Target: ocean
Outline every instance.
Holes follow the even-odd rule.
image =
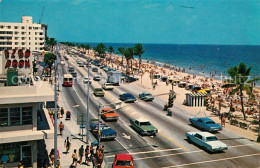
[[[242,62],[248,66],[253,65],[251,72],[252,77],[256,76],[260,76],[260,46],[233,45],[188,45],[166,44],[143,44],[145,51],[142,57],[142,59],[173,65],[178,67],[185,68],[186,72],[197,75],[209,75],[211,71],[211,73],[216,73],[217,79],[221,74],[224,76],[228,76],[227,71],[229,68],[237,65]],[[112,46],[116,51],[120,46],[125,47],[131,47],[135,44],[127,43],[104,43],[107,47]],[[89,44],[93,47],[98,43],[84,43]],[[260,86],[260,81],[258,81],[256,85]],[[191,70],[188,69],[191,67]]]

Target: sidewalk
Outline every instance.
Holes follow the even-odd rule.
[[[64,117],[57,120],[57,124],[58,126],[61,121],[64,125],[64,132],[62,138],[58,129],[57,147],[59,151],[61,167],[64,168],[69,168],[72,163],[72,155],[75,148],[77,151],[78,161],[77,168],[86,167],[93,167],[92,162],[89,162],[89,166],[86,165],[85,160],[85,156],[83,156],[82,161],[82,165],[79,164],[79,158],[78,154],[79,148],[80,148],[82,144],[84,148],[85,149],[87,145],[85,142],[85,136],[83,136],[83,141],[81,141],[81,136],[78,135],[79,131],[79,126],[76,122],[76,118],[72,115],[72,116],[71,120],[65,120],[65,113],[63,116]],[[67,103],[63,100],[62,92],[63,91],[59,92],[59,97],[58,102],[59,106],[64,108],[65,112],[68,110],[72,111],[71,108],[73,107],[68,107]],[[45,139],[46,147],[48,154],[48,156],[52,148],[54,148],[54,139]],[[64,146],[64,141],[68,136],[71,141],[71,146],[68,154],[66,154],[66,149]],[[106,166],[103,160],[102,168]],[[95,146],[94,151],[95,152],[96,151],[96,147]],[[90,142],[89,145],[90,147]]]

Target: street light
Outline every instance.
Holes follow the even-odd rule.
[[[89,74],[90,76],[90,69],[89,62],[90,64],[90,59],[88,56],[88,64],[87,62],[88,67],[88,87],[87,96],[88,94],[87,99],[87,119],[86,134],[87,134],[86,139],[86,143],[88,143],[89,137],[89,92],[90,86],[89,85],[90,85],[89,81],[90,77]],[[83,119],[83,116],[82,117]]]

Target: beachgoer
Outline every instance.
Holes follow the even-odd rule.
[[[96,162],[96,157],[95,159],[94,155],[91,157],[93,168],[96,168],[97,167]]]
[[[72,155],[73,163],[72,161],[71,167],[73,164],[75,168],[77,167],[77,159],[78,161],[77,154],[76,155],[77,151],[78,150],[74,149],[74,153]]]
[[[64,125],[61,121],[59,125],[60,135],[63,136],[64,126]]]
[[[225,123],[226,119],[224,114],[221,120],[221,125],[224,129],[225,127]]]
[[[66,140],[65,138],[64,145],[65,149],[66,147],[66,154],[69,153],[70,147],[71,147],[71,143],[69,139],[69,138],[68,136]]]
[[[99,163],[99,167],[101,168],[102,166],[103,161],[104,157],[104,150],[103,152],[102,147],[99,151],[98,159]]]
[[[89,159],[90,161],[89,155],[90,151],[89,153],[89,145],[87,145],[85,149],[85,162],[89,167]]]
[[[62,106],[60,111],[61,115],[61,118],[63,118],[64,112],[64,110]]]
[[[79,147],[79,152],[78,152],[80,160],[80,164],[82,164],[82,158],[84,154],[84,149],[82,144],[80,148]]]
[[[61,168],[60,160],[57,160],[57,166],[55,167],[60,168]]]

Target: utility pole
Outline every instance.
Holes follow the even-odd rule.
[[[260,142],[260,101],[258,101],[258,105],[257,106],[259,110],[259,118],[258,116],[259,120],[259,129],[258,127],[259,131],[258,129],[258,135],[257,142]]]
[[[55,67],[55,73],[54,80],[55,78],[54,91],[55,91],[54,94],[55,106],[54,125],[55,126],[54,133],[54,143],[55,159],[55,168],[57,165],[57,84],[56,86],[57,81],[56,77],[57,69],[57,61],[56,59],[54,63]],[[56,55],[57,53],[57,47],[56,49]]]
[[[88,94],[87,99],[87,118],[86,133],[86,143],[88,143],[89,139],[89,96],[90,82],[89,84],[90,80],[89,82],[90,76],[89,77],[90,73],[90,67],[89,66],[90,60],[88,56],[88,64],[87,62],[88,68],[88,87],[87,96]],[[82,117],[83,119],[83,116]]]
[[[101,137],[100,138],[101,133],[100,128],[100,112],[102,107],[101,103],[99,103],[98,116],[98,146],[100,146],[100,139]]]

